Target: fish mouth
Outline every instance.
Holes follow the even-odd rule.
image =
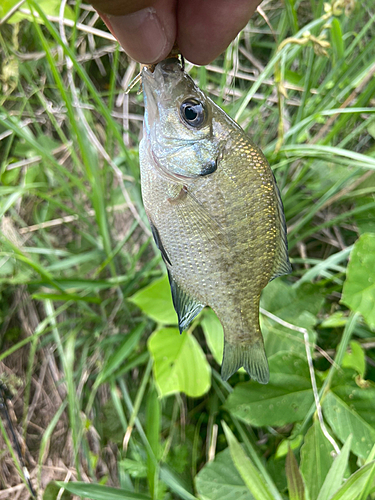
[[[156,82],[153,76],[153,72],[145,66],[142,71],[142,85],[144,97],[145,111],[145,117],[144,124],[147,131],[149,132],[152,125],[158,117],[158,87]]]
[[[157,118],[159,114],[158,109],[158,104],[165,103],[171,100],[174,93],[173,90],[183,76],[183,71],[178,59],[174,57],[171,57],[162,61],[152,68],[145,66],[142,71],[142,85],[144,94],[146,115],[147,127],[150,128]]]
[[[143,88],[147,96],[152,93],[158,93],[160,98],[171,94],[170,92],[180,80],[183,75],[183,71],[179,59],[171,57],[160,62],[152,69],[145,66],[142,71],[142,80]]]

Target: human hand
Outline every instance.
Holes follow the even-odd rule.
[[[92,5],[96,8],[112,33],[116,38],[129,56],[138,61],[147,64],[159,62],[168,56],[175,42],[185,58],[195,64],[202,65],[210,62],[226,49],[229,44],[246,24],[254,12],[261,0],[110,0],[91,0]]]

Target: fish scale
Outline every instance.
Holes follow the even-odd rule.
[[[182,69],[176,58],[157,64],[153,70],[143,68],[142,81],[145,100],[144,133],[140,148],[142,197],[156,243],[162,254],[168,272],[174,306],[178,316],[180,331],[185,330],[204,306],[209,306],[215,311],[224,328],[224,351],[221,376],[226,380],[243,365],[252,378],[261,383],[267,383],[269,378],[268,365],[259,324],[259,303],[261,291],[270,280],[291,270],[287,250],[286,229],[281,198],[272,171],[262,153],[238,125],[205,95]]]

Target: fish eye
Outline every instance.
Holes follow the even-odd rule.
[[[189,125],[196,128],[201,126],[204,123],[206,114],[205,109],[202,103],[198,101],[192,99],[188,99],[181,104],[180,109],[180,114],[183,120]]]

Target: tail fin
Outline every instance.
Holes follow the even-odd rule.
[[[224,339],[224,351],[221,372],[221,376],[224,381],[228,380],[242,365],[251,378],[262,384],[267,384],[269,380],[269,372],[268,363],[263,344],[261,342],[232,344]]]

